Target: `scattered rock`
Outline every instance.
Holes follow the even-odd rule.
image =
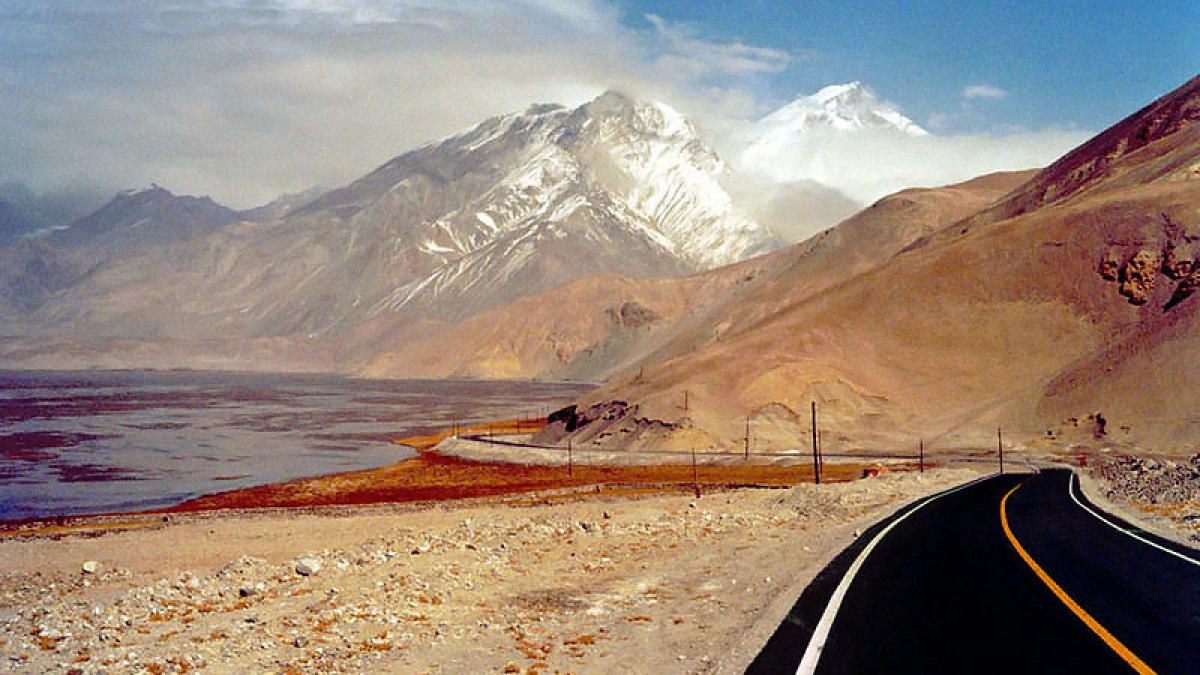
[[[1109,248],[1102,256],[1099,266],[1099,275],[1106,280],[1112,281],[1116,281],[1119,277],[1121,265],[1120,252],[1114,248]]]
[[[1166,250],[1161,270],[1165,276],[1174,280],[1179,280],[1188,276],[1192,271],[1194,262],[1191,255],[1184,254],[1177,247],[1170,247]]]
[[[89,560],[82,563],[81,569],[84,574],[95,574],[99,572],[101,565],[98,561],[93,560]]]
[[[1180,504],[1200,498],[1200,453],[1184,463],[1125,455],[1107,457],[1094,464],[1092,474],[1104,483],[1106,491],[1110,497],[1151,504]]]
[[[305,557],[297,560],[294,567],[296,574],[303,576],[309,576],[318,573],[321,569],[322,565],[318,559],[310,557]]]

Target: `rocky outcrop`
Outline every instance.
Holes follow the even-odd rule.
[[[1150,249],[1141,249],[1121,267],[1119,275],[1119,292],[1128,299],[1131,304],[1138,305],[1145,304],[1153,290],[1157,276],[1162,266],[1163,256],[1161,252]]]
[[[663,318],[656,312],[634,301],[626,301],[618,308],[610,308],[606,310],[606,316],[611,323],[620,328],[627,329],[637,329],[659,321]]]
[[[581,411],[574,405],[555,411],[548,416],[548,424],[532,438],[535,444],[555,444],[580,429],[596,423],[610,423],[620,419],[630,413],[630,406],[624,401],[615,400],[599,403]]]
[[[1179,246],[1170,241],[1164,251],[1162,270],[1163,274],[1174,280],[1180,280],[1189,276],[1194,270],[1199,247],[1195,243],[1189,242]]]
[[[1096,271],[1104,280],[1118,282],[1118,292],[1134,305],[1144,305],[1152,298],[1160,275],[1177,284],[1163,310],[1168,310],[1192,294],[1200,282],[1197,261],[1200,256],[1200,234],[1190,234],[1189,228],[1167,213],[1161,213],[1161,234],[1155,233],[1138,242],[1112,241],[1101,257]],[[1133,246],[1139,246],[1133,253],[1129,253]]]
[[[1119,279],[1122,264],[1121,253],[1118,249],[1110,247],[1103,255],[1100,262],[1098,270],[1101,277],[1106,280],[1111,281],[1115,281]]]

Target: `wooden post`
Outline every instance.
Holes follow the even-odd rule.
[[[572,440],[568,438],[568,476],[573,478],[573,455]]]
[[[924,471],[924,454],[923,437],[919,441],[919,470],[922,474]]]
[[[700,487],[698,481],[698,477],[696,461],[696,456],[694,448],[691,451],[692,468],[694,488],[694,491],[696,498],[700,498],[701,494]]]
[[[747,415],[746,420],[745,430],[744,451],[744,456],[746,461],[748,462],[749,453],[750,445],[750,417],[751,416]]]
[[[820,474],[818,442],[817,417],[817,407],[815,401],[811,402],[812,424],[812,445],[814,476],[815,484],[820,484]]]
[[[1002,429],[998,426],[997,432],[998,438],[999,471],[1000,475],[1004,473],[1004,453],[1003,444]]]
[[[824,457],[823,434],[823,430],[819,430],[817,436],[818,466],[819,470],[823,475],[824,467]]]
[[[689,410],[689,391],[685,389],[684,394],[684,410],[686,414]]]

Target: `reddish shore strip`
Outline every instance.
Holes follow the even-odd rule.
[[[594,487],[621,494],[687,490],[693,483],[692,465],[629,466],[604,466],[576,465],[570,473],[564,466],[538,466],[472,461],[427,452],[454,432],[449,429],[430,434],[400,439],[394,442],[417,449],[421,454],[392,466],[235,490],[197,498],[167,509],[170,513],[235,508],[302,507],[436,501]],[[811,467],[747,465],[697,466],[695,475],[702,488],[746,486],[786,487],[814,480]],[[504,434],[536,432],[547,422],[544,418],[490,422],[457,428],[459,434]],[[862,476],[863,464],[831,464],[823,472],[823,479],[831,482],[851,480]]]
[[[167,510],[177,512],[233,508],[300,507],[449,500],[597,486],[624,492],[636,487],[652,487],[656,491],[675,491],[692,486],[692,467],[688,465],[638,466],[575,466],[569,477],[566,467],[555,467],[476,462],[426,453],[389,467],[242,489],[190,500]],[[703,487],[765,486],[784,487],[812,481],[811,466],[704,466],[697,467],[697,479]],[[837,464],[827,466],[822,478],[831,482],[849,480],[861,476],[863,466]]]

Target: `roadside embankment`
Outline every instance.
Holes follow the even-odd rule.
[[[1100,456],[1092,460],[1081,485],[1090,498],[1094,493],[1116,514],[1159,534],[1192,546],[1200,545],[1200,454],[1183,460],[1121,454],[1110,456]]]

